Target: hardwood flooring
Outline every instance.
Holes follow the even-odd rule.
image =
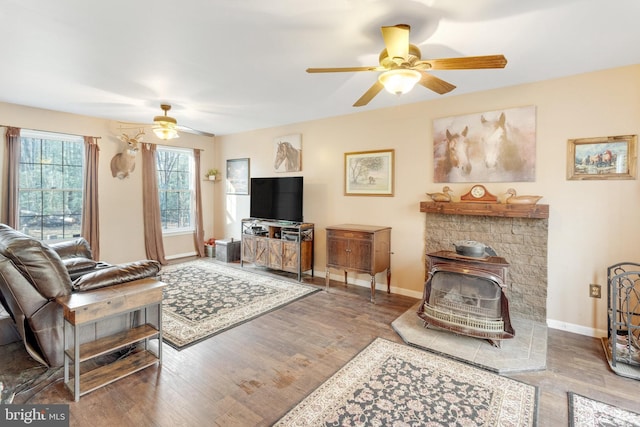
[[[327,379],[378,336],[402,343],[389,324],[417,302],[414,298],[378,292],[376,296],[377,304],[369,304],[369,289],[332,281],[330,292],[316,293],[178,352],[165,344],[162,367],[154,366],[81,397],[76,403],[61,382],[57,382],[30,398],[29,403],[68,403],[70,407],[70,425],[77,426],[269,426]],[[549,329],[548,370],[507,376],[540,387],[538,426],[562,426],[568,423],[567,391],[571,391],[640,413],[638,390],[640,382],[615,375],[609,368],[598,339]],[[305,281],[321,288],[324,284],[323,278],[316,277]],[[20,403],[20,395],[14,403]]]

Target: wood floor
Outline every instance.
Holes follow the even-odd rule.
[[[76,403],[61,382],[57,382],[30,398],[29,403],[69,403],[71,426],[269,426],[340,368],[378,336],[398,342],[402,341],[389,325],[417,301],[412,298],[378,292],[376,305],[369,303],[369,289],[333,282],[331,290],[318,292],[181,351],[164,345],[163,366],[154,366],[81,397]],[[509,375],[513,378],[540,387],[538,426],[562,426],[568,423],[567,391],[571,391],[640,413],[639,382],[618,376],[610,371],[598,339],[549,329],[548,367],[546,371]],[[307,279],[307,283],[323,287],[322,278]]]

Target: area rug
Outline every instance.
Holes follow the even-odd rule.
[[[200,260],[162,267],[160,279],[168,285],[164,288],[162,325],[163,339],[173,347],[180,350],[294,301],[321,290],[301,283],[282,280],[207,261]]]
[[[538,387],[529,385],[403,344],[378,338],[277,422],[276,426],[314,426],[325,425],[348,426],[427,426],[451,425],[466,426],[533,426],[537,422]]]
[[[569,410],[569,423],[570,427],[608,427],[612,426],[623,427],[635,427],[640,426],[640,414],[635,413],[601,402],[582,396],[572,392],[568,392]]]

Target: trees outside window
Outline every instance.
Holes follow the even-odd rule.
[[[194,231],[194,205],[195,197],[194,186],[195,182],[193,154],[191,150],[163,147],[158,147],[157,154],[158,185],[160,205],[161,220],[163,232]]]
[[[80,237],[81,227],[83,192],[84,144],[83,137],[27,130],[21,130],[21,141],[18,187],[18,229],[26,234],[41,240],[53,240]]]

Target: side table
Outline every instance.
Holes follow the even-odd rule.
[[[354,224],[342,224],[326,227],[326,242],[327,257],[325,286],[327,291],[329,289],[330,273],[331,268],[344,270],[344,280],[347,284],[347,271],[370,274],[371,279],[371,302],[375,304],[375,291],[376,287],[375,274],[386,270],[387,282],[387,292],[390,293],[391,273],[390,261],[391,227]]]
[[[65,344],[64,373],[64,383],[73,394],[75,402],[85,394],[156,363],[161,364],[162,354],[162,290],[165,284],[153,278],[148,278],[95,290],[89,293],[79,292],[55,299],[63,308],[65,325],[64,340]],[[80,327],[116,316],[140,311],[143,319],[142,325],[108,336],[84,343],[80,343]],[[132,353],[114,362],[80,374],[80,363],[139,342],[144,342],[144,349]],[[157,307],[157,327],[147,322],[147,310],[152,307]],[[148,340],[158,338],[158,347],[155,353],[148,348]],[[73,344],[68,343],[67,325],[71,328],[73,333]],[[73,361],[73,381],[70,381],[69,367]]]

